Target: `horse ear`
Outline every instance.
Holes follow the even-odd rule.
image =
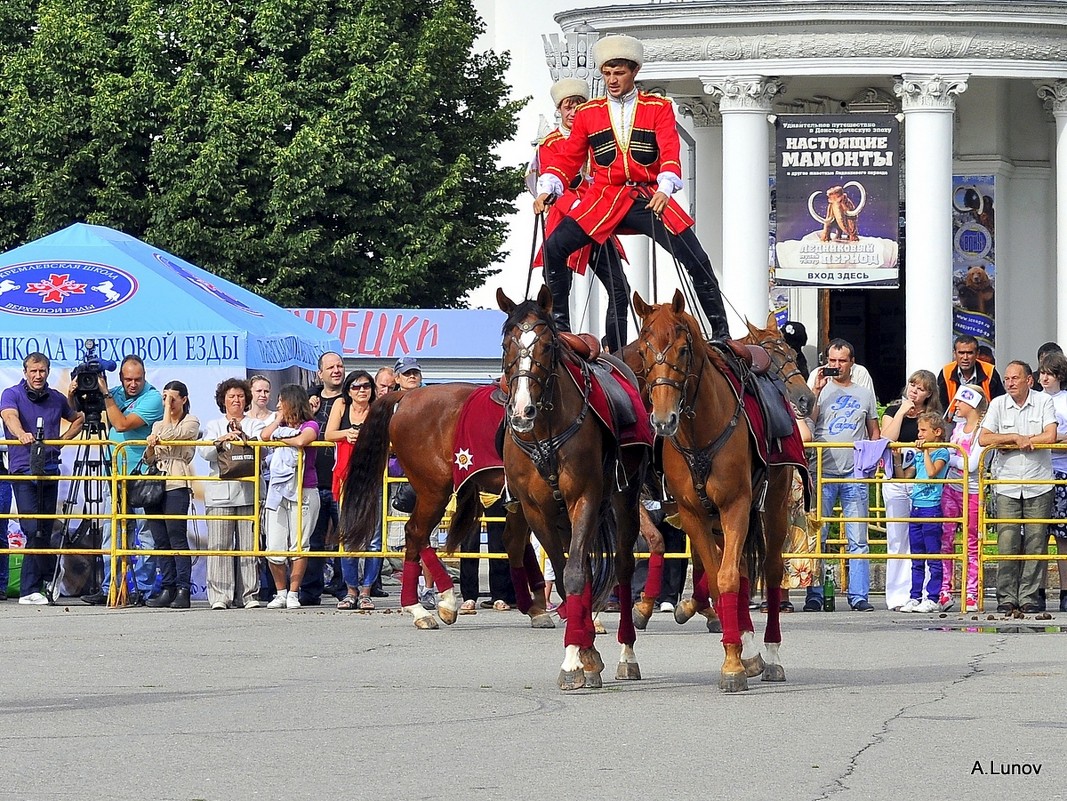
[[[500,309],[507,314],[510,314],[516,305],[507,295],[504,291],[502,287],[498,287],[496,294],[496,299]]]
[[[542,284],[537,296],[537,304],[543,309],[546,314],[551,315],[553,307],[551,291],[549,289],[546,285]]]
[[[636,289],[633,293],[633,303],[636,314],[643,319],[651,313],[652,309],[643,299]]]
[[[672,309],[676,315],[685,311],[685,299],[680,289],[677,288],[672,299]]]
[[[768,315],[767,321],[766,330],[770,332],[777,332],[779,329],[777,323],[777,317],[775,312],[771,311]]]

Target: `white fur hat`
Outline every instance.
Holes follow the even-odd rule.
[[[593,46],[592,53],[595,64],[599,67],[609,60],[624,59],[635,62],[639,66],[643,65],[643,45],[640,40],[628,35],[610,35],[598,40]]]
[[[563,100],[569,97],[576,96],[582,97],[583,101],[588,101],[590,97],[590,93],[588,85],[586,81],[575,78],[566,78],[557,81],[553,84],[550,91],[554,106],[558,108]]]

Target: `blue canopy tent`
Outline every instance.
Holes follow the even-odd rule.
[[[259,296],[138,239],[106,227],[76,224],[0,255],[0,367],[20,367],[25,354],[38,350],[49,356],[54,366],[71,367],[83,360],[85,339],[95,339],[100,357],[117,361],[130,353],[140,355],[149,368],[163,366],[207,366],[228,368],[231,374],[246,371],[277,371],[295,367],[315,371],[320,353],[340,350],[339,340]]]

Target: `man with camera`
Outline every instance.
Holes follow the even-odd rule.
[[[834,339],[828,344],[826,366],[818,369],[814,388],[818,399],[810,417],[813,424],[813,440],[817,442],[850,443],[866,439],[878,439],[880,435],[876,399],[872,390],[853,382],[851,372],[855,359],[853,345],[842,339]],[[812,474],[821,470],[819,483],[822,487],[822,514],[828,517],[839,499],[843,518],[863,518],[869,515],[868,485],[863,483],[822,483],[821,478],[845,479],[853,475],[853,448],[823,448],[821,464],[815,461],[811,465]],[[848,600],[853,611],[874,611],[868,599],[870,580],[869,562],[863,558],[849,561]],[[869,554],[866,522],[847,522],[843,524],[849,554]],[[808,589],[804,611],[820,611],[823,606],[823,587],[816,583]],[[824,525],[821,533],[824,549],[829,526]]]
[[[133,440],[145,440],[151,432],[152,425],[163,418],[163,403],[161,393],[146,381],[144,361],[136,355],[127,355],[119,367],[120,384],[109,389],[102,373],[98,376],[99,387],[104,400],[103,412],[110,427],[108,440],[117,443]],[[118,451],[115,465],[120,474],[126,474],[137,465],[145,450],[145,445],[130,445]],[[110,559],[104,556],[104,578],[100,590],[94,594],[82,596],[81,601],[91,605],[102,605],[107,603],[111,577]],[[143,587],[139,576],[138,589],[142,598],[154,581],[154,559],[147,560]],[[104,524],[102,548],[109,549],[111,542],[110,525]],[[142,544],[152,548],[151,535],[145,525],[141,531]],[[111,499],[107,503],[109,513]]]
[[[74,439],[82,429],[84,414],[74,412],[64,395],[47,384],[51,361],[44,353],[34,352],[24,358],[24,379],[17,384],[4,390],[0,398],[0,417],[3,421],[5,438],[20,442],[8,448],[10,472],[13,476],[58,476],[60,472],[60,447],[53,445],[44,445],[43,440]],[[20,515],[56,515],[58,501],[58,481],[46,478],[32,479],[12,481],[13,491]],[[55,566],[55,556],[26,554],[23,560],[19,604],[43,605],[49,603],[49,597],[43,592],[46,579],[52,576]],[[20,517],[20,524],[25,535],[27,548],[50,548],[53,520]],[[61,433],[61,419],[69,422],[67,430]]]

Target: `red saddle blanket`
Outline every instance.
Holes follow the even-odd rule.
[[[497,386],[489,384],[474,391],[461,409],[454,437],[453,462],[452,466],[454,489],[458,491],[462,484],[481,471],[491,469],[502,469],[503,463],[496,447],[496,435],[504,417],[504,407],[491,398]],[[646,411],[636,388],[613,368],[612,375],[626,391],[636,412],[637,422],[616,433],[622,446],[635,445],[651,446],[653,437]],[[593,381],[589,405],[610,431],[616,431],[605,394],[597,382]],[[579,366],[567,364],[568,368],[579,389],[584,386]]]
[[[756,444],[760,457],[769,465],[789,464],[799,467],[807,472],[807,461],[804,451],[804,443],[796,426],[788,437],[768,439],[766,432],[766,422],[758,399],[747,388],[743,388],[740,380],[730,369],[722,372],[734,387],[735,391],[742,395],[745,414],[751,434]],[[791,418],[794,416],[791,406],[784,397],[776,394],[775,398],[768,402],[779,402],[785,405]]]

